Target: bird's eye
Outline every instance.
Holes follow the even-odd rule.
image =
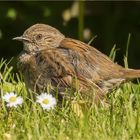
[[[42,34],[38,34],[36,37],[36,40],[38,40],[42,39]]]

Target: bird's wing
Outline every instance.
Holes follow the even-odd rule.
[[[105,55],[96,49],[80,41],[68,38],[65,38],[61,43],[60,48],[67,49],[69,50],[69,54],[72,59],[71,62],[75,69],[76,74],[77,76],[81,76],[93,82],[104,80],[107,80],[113,78],[120,78],[123,74],[121,70],[123,69],[122,67],[114,63]]]

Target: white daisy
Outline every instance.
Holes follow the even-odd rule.
[[[7,93],[2,97],[5,102],[7,102],[7,106],[10,107],[17,107],[17,106],[22,104],[23,102],[23,101],[22,97],[18,96],[17,98],[17,95],[15,93],[11,92],[9,93]]]
[[[56,104],[56,100],[51,94],[43,93],[42,94],[37,96],[37,101],[36,102],[40,104],[45,111],[45,109],[48,110],[53,109]]]

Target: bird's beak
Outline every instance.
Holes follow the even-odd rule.
[[[15,37],[11,40],[23,41],[30,41],[28,38],[21,36],[17,37]]]

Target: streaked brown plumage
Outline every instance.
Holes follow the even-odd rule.
[[[99,95],[101,97],[107,93],[115,87],[120,85],[121,83],[134,78],[140,77],[140,70],[126,69],[119,65],[114,63],[105,55],[100,52],[94,48],[80,41],[66,37],[56,29],[48,25],[42,24],[35,24],[26,30],[22,36],[13,39],[23,41],[24,45],[24,48],[19,57],[18,67],[23,74],[25,81],[27,87],[32,90],[39,93],[45,90],[45,89],[49,83],[54,87],[58,87],[60,92],[66,88],[76,88],[75,86],[76,78],[79,83],[79,90],[83,93],[92,89],[96,89],[96,94],[95,99],[99,99]]]

